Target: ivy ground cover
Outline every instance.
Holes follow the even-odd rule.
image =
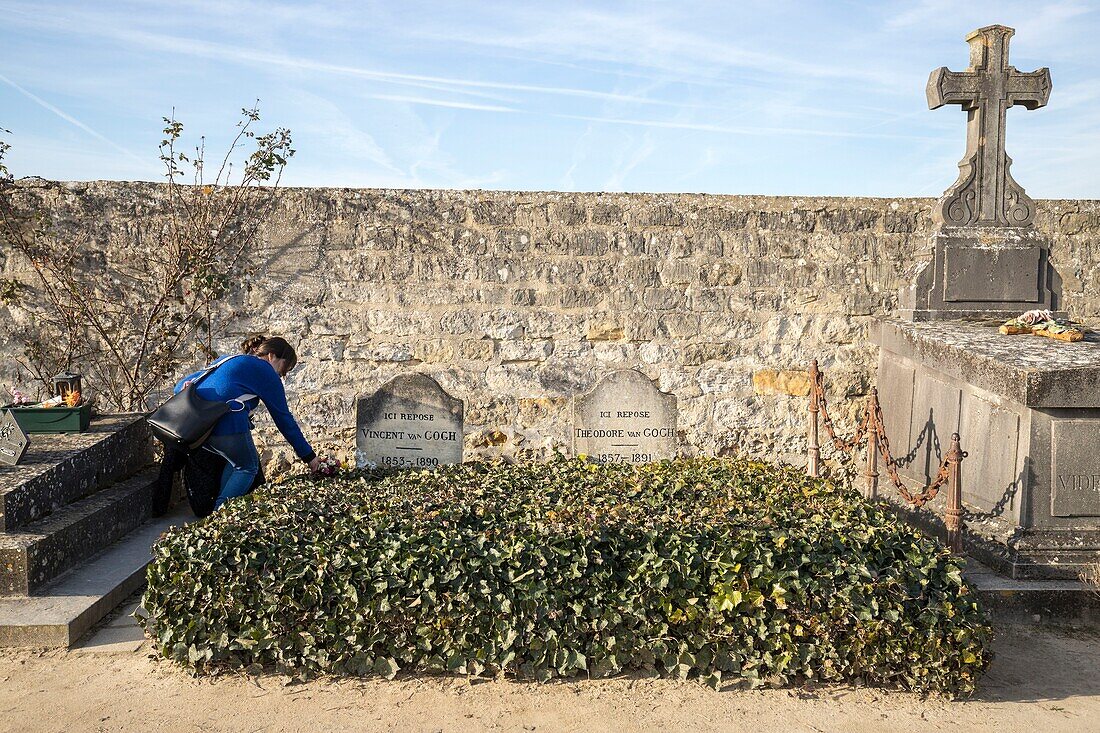
[[[293,675],[440,672],[515,676],[534,680],[637,671],[700,679],[715,686],[738,680],[752,685],[817,680],[855,680],[954,694],[970,692],[990,659],[990,630],[961,574],[960,562],[939,545],[849,490],[794,470],[746,460],[693,458],[630,467],[559,458],[546,463],[467,463],[429,471],[382,474],[344,473],[331,478],[290,480],[230,503],[207,520],[171,530],[157,543],[148,573],[144,624],[161,654],[200,672],[273,670]]]

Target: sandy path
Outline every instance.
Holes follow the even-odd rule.
[[[140,731],[145,730],[280,731],[406,730],[419,731],[508,730],[568,731],[657,730],[837,731],[932,730],[1046,733],[1050,731],[1100,731],[1100,636],[1007,626],[994,644],[998,655],[978,698],[960,703],[910,694],[839,686],[802,689],[716,692],[693,682],[641,679],[581,681],[543,685],[505,681],[468,682],[463,678],[410,678],[394,680],[329,680],[285,686],[279,677],[195,679],[168,663],[151,658],[146,644],[137,654],[7,651],[0,653],[0,731]]]

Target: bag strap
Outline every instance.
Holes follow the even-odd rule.
[[[192,380],[191,385],[196,386],[204,379],[219,367],[234,358],[247,355],[245,354],[235,354],[224,358],[211,365],[200,374],[196,379]],[[226,404],[235,402],[240,404],[241,408],[237,410],[229,410],[232,412],[239,412],[246,408],[245,402],[255,398],[259,395],[251,394],[243,394],[238,397],[226,401]]]
[[[230,407],[230,412],[239,412],[247,408],[245,404],[246,401],[257,397],[257,395],[251,394],[245,394],[233,399],[227,400],[227,404],[236,402],[240,404],[242,408],[235,410]]]
[[[227,357],[214,363],[201,372],[195,379],[191,381],[192,385],[196,386],[203,380],[219,367],[232,359],[240,356],[244,356],[244,354],[236,354]]]

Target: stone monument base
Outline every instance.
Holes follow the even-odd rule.
[[[967,528],[967,552],[1013,578],[1075,577],[1084,564],[1100,561],[1100,339],[1093,333],[1080,343],[1064,343],[1036,336],[1003,336],[995,326],[960,322],[912,322],[881,320],[873,340],[881,347],[877,381],[888,439],[903,478],[922,484],[934,476],[955,431],[969,456],[962,462],[961,478]],[[940,522],[935,512],[912,513],[912,518],[935,525]]]
[[[1002,322],[1027,310],[1044,309],[1059,313],[1060,278],[1049,261],[1050,245],[1048,239],[1032,228],[1010,228],[945,227],[932,234],[933,258],[922,266],[911,285],[901,293],[899,315],[907,320],[928,321],[967,319],[994,319]]]

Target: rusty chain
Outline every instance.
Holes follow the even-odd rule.
[[[873,390],[867,401],[862,418],[853,436],[846,440],[838,436],[828,409],[821,371],[817,371],[816,367],[812,370],[811,401],[815,400],[830,440],[836,450],[849,454],[863,442],[869,430],[874,430],[878,437],[877,444],[878,451],[884,461],[888,475],[903,499],[912,506],[919,508],[936,497],[940,490],[948,481],[950,464],[954,457],[950,451],[944,456],[934,479],[918,493],[914,493],[901,478],[898,472],[897,462],[891,452],[880,404],[877,397],[877,390]]]

